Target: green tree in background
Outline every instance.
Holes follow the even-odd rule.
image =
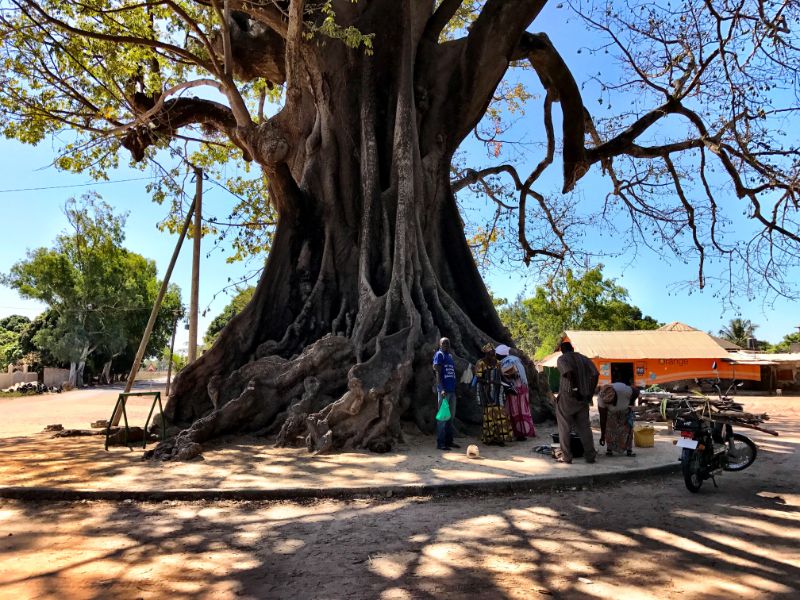
[[[602,272],[603,266],[599,265],[578,276],[570,269],[563,280],[551,280],[544,286],[537,287],[533,297],[519,300],[500,310],[500,316],[522,349],[537,358],[542,358],[553,351],[564,330],[571,329],[612,331],[617,330],[656,329],[660,325],[655,319],[643,315],[639,308],[628,303],[628,291],[611,280],[604,278]]]
[[[0,329],[2,329],[20,334],[26,329],[31,322],[30,318],[20,315],[10,315],[10,316],[0,319]]]
[[[182,354],[171,352],[169,346],[164,346],[162,349],[160,358],[165,363],[172,362],[173,373],[176,374],[182,370],[188,363],[188,357],[186,354]]]
[[[24,352],[20,344],[20,335],[30,323],[30,319],[26,317],[18,315],[12,315],[0,320],[0,371],[5,371],[9,365],[17,362],[24,356]]]
[[[48,308],[34,318],[28,326],[21,332],[19,340],[20,347],[24,357],[32,370],[39,371],[45,366],[56,367],[68,367],[69,364],[63,362],[47,350],[49,349],[37,346],[34,341],[40,331],[44,329],[50,329],[55,327],[59,316],[52,309]]]
[[[779,343],[772,345],[768,348],[768,352],[773,353],[788,353],[792,351],[792,344],[800,344],[800,332],[796,332],[785,335]]]
[[[94,195],[86,195],[79,201],[71,198],[66,204],[64,212],[70,227],[57,237],[52,248],[39,248],[28,252],[27,258],[13,265],[9,273],[2,277],[2,282],[15,289],[24,297],[45,302],[49,308],[47,317],[36,324],[36,331],[28,337],[33,347],[59,362],[70,365],[70,384],[79,385],[83,380],[83,370],[89,362],[95,372],[102,371],[107,379],[114,359],[127,355],[129,368],[159,286],[155,263],[123,248],[125,215],[115,215],[111,207]],[[149,345],[151,353],[163,347],[171,331],[175,313],[181,311],[180,292],[176,286],[171,286]]]
[[[205,344],[210,347],[214,342],[223,328],[229,323],[234,316],[240,313],[251,300],[255,290],[254,285],[237,290],[236,294],[222,312],[213,319],[209,325],[205,334],[204,339]]]
[[[753,323],[749,319],[736,318],[731,320],[728,324],[719,330],[720,337],[736,344],[742,348],[748,348],[748,340],[755,337],[755,331],[759,326]]]

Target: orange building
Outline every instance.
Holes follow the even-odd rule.
[[[632,382],[640,387],[698,378],[761,381],[761,365],[756,361],[736,360],[729,356],[728,350],[706,333],[678,323],[674,323],[657,330],[635,331],[565,331],[561,340],[570,341],[575,349],[592,360],[600,373],[599,385],[616,381]],[[543,367],[555,367],[559,353],[555,353],[536,364]]]

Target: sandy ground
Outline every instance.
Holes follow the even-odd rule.
[[[477,439],[459,437],[462,449],[444,453],[436,450],[434,436],[410,436],[394,452],[382,455],[366,452],[352,452],[321,456],[310,455],[304,448],[290,449],[275,448],[263,438],[237,436],[208,443],[204,447],[203,460],[183,463],[141,461],[142,449],[118,447],[104,451],[104,437],[58,438],[40,432],[46,424],[59,423],[68,428],[88,428],[90,421],[109,418],[121,386],[114,388],[98,388],[61,394],[0,400],[0,487],[56,487],[76,490],[209,490],[362,487],[381,485],[400,486],[527,478],[571,477],[649,468],[674,463],[675,451],[664,425],[659,428],[655,448],[639,449],[635,458],[600,456],[597,464],[589,465],[579,459],[572,465],[557,464],[548,457],[531,452],[536,445],[550,445],[554,423],[537,426],[537,437],[521,443],[509,443],[504,448],[483,446]],[[144,425],[152,398],[129,398],[130,425]],[[481,459],[472,461],[465,456],[465,448],[472,443],[480,445]],[[136,389],[147,390],[148,383]]]
[[[0,439],[0,487],[54,487],[75,490],[205,490],[320,488],[427,485],[529,478],[568,477],[609,473],[666,465],[675,462],[676,451],[664,427],[660,428],[655,447],[638,449],[636,458],[600,456],[592,466],[579,458],[572,465],[558,464],[549,457],[531,452],[537,444],[550,444],[549,427],[539,427],[538,438],[507,444],[505,448],[481,446],[481,459],[467,459],[465,452],[467,444],[480,442],[476,439],[460,438],[462,449],[445,452],[436,450],[433,436],[410,437],[393,452],[379,455],[367,452],[351,452],[317,456],[302,448],[276,448],[262,438],[242,437],[225,438],[204,446],[203,460],[176,462],[141,461],[142,448],[112,447],[104,451],[104,437],[53,438],[52,434]]]
[[[379,501],[141,503],[133,502],[26,503],[0,500],[0,598],[326,598],[612,598],[797,598],[800,593],[800,491],[798,481],[800,433],[799,399],[747,400],[748,409],[769,411],[780,438],[753,433],[760,449],[756,463],[745,472],[724,474],[717,490],[708,481],[699,494],[689,494],[679,476],[549,494],[409,498]]]

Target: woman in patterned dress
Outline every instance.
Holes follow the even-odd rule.
[[[633,433],[633,417],[631,409],[639,394],[639,389],[620,382],[615,382],[610,385],[616,393],[616,400],[607,404],[608,410],[605,439],[607,451],[607,456],[612,456],[615,452],[624,453],[631,458],[636,456],[632,449]]]
[[[483,424],[480,441],[488,445],[505,445],[505,442],[513,440],[511,425],[507,414],[503,406],[504,397],[499,364],[496,358],[493,344],[487,343],[482,349],[486,355],[475,364],[475,377],[479,402],[483,408]]]

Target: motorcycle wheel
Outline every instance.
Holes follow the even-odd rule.
[[[681,457],[682,471],[687,489],[691,492],[695,493],[699,491],[702,485],[703,480],[700,474],[701,453],[687,449],[684,449]]]
[[[742,434],[734,433],[732,441],[728,447],[727,458],[727,464],[723,469],[727,471],[740,471],[745,469],[753,463],[757,455],[757,448],[754,442]]]

